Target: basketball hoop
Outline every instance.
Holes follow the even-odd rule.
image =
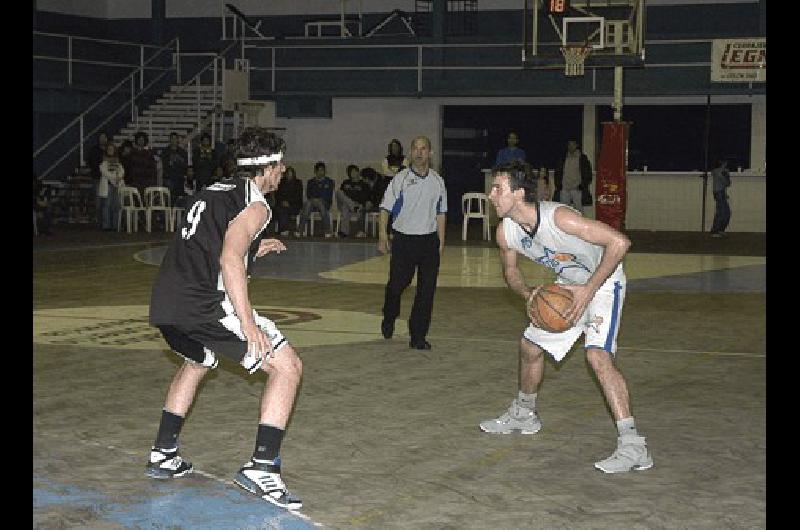
[[[560,48],[562,54],[565,60],[565,76],[576,76],[584,74],[584,63],[591,50],[591,46],[587,44],[588,45],[566,45]]]

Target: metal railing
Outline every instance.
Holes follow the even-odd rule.
[[[34,53],[32,57],[34,61],[64,62],[67,67],[67,84],[72,85],[74,81],[74,70],[76,65],[90,65],[114,68],[138,68],[163,69],[159,66],[147,66],[145,57],[147,49],[159,49],[159,46],[155,45],[114,40],[85,37],[56,33],[33,31],[34,41]],[[120,54],[129,57],[136,56],[137,60],[133,62],[116,62],[112,60],[98,60],[97,57],[107,57]],[[85,47],[82,51],[83,57],[78,57],[75,48],[79,43],[85,43]],[[51,47],[45,42],[52,39],[58,42],[55,51],[50,52]],[[102,47],[90,53],[90,47],[96,42]]]
[[[224,113],[222,106],[225,83],[224,73],[229,55],[237,43],[233,42],[218,53],[210,52],[197,52],[183,53],[181,58],[210,56],[211,60],[192,77],[176,89],[164,94],[165,98],[175,100],[193,86],[195,87],[195,102],[194,109],[196,120],[194,127],[187,134],[185,140],[190,150],[192,141],[210,126],[212,139],[217,137],[221,142],[223,138],[223,128]],[[137,130],[147,130],[152,137],[153,128],[153,117],[138,115],[134,123]],[[212,86],[212,108],[208,109],[207,100],[202,100],[200,86]]]
[[[79,163],[82,167],[85,163],[85,141],[99,131],[126,109],[130,109],[131,121],[136,121],[137,103],[149,94],[151,89],[171,72],[175,71],[178,83],[180,74],[180,40],[176,38],[160,48],[148,59],[141,61],[138,68],[119,82],[78,116],[33,152],[34,170],[49,156],[50,160],[59,157],[45,169],[39,167],[37,172],[41,179],[45,177],[75,151],[79,150]],[[172,63],[168,68],[159,68],[154,76],[147,65],[165,57]]]

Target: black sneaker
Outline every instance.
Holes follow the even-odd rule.
[[[288,491],[280,476],[280,458],[278,457],[273,461],[259,461],[251,460],[244,465],[234,477],[234,483],[246,490],[277,506],[292,510],[296,510],[302,508],[302,501]]]
[[[409,347],[413,349],[424,350],[430,350],[432,346],[428,341],[424,339],[418,340],[411,340],[409,343]]]
[[[177,448],[170,451],[153,447],[151,450],[149,461],[146,467],[146,475],[158,479],[167,479],[180,477],[190,473],[194,470],[191,463],[183,459],[178,453]]]
[[[389,321],[384,318],[381,323],[381,331],[384,338],[388,339],[392,338],[394,330],[394,324],[395,324],[394,320]]]

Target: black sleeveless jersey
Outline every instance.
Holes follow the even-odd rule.
[[[218,321],[228,313],[222,303],[230,310],[230,303],[222,280],[220,260],[225,235],[229,225],[246,207],[255,202],[262,202],[268,209],[267,219],[253,240],[244,259],[248,276],[265,229],[270,220],[272,213],[262,193],[249,178],[232,178],[210,185],[195,195],[187,206],[185,217],[168,247],[153,287],[150,306],[150,323],[155,325],[162,324],[191,324]]]

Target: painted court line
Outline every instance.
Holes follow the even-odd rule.
[[[93,440],[77,440],[81,443],[92,446],[110,450],[119,453],[123,453],[137,460],[141,458],[141,454],[122,448],[117,447],[113,445],[105,445]],[[239,488],[233,481],[224,479],[210,473],[199,470],[195,467],[192,472],[193,473],[213,480],[226,486],[231,486]],[[300,518],[316,527],[325,528],[323,525],[312,520],[306,515],[300,512],[291,510],[285,510],[289,513]],[[53,437],[51,434],[45,433],[38,433],[39,436]]]

